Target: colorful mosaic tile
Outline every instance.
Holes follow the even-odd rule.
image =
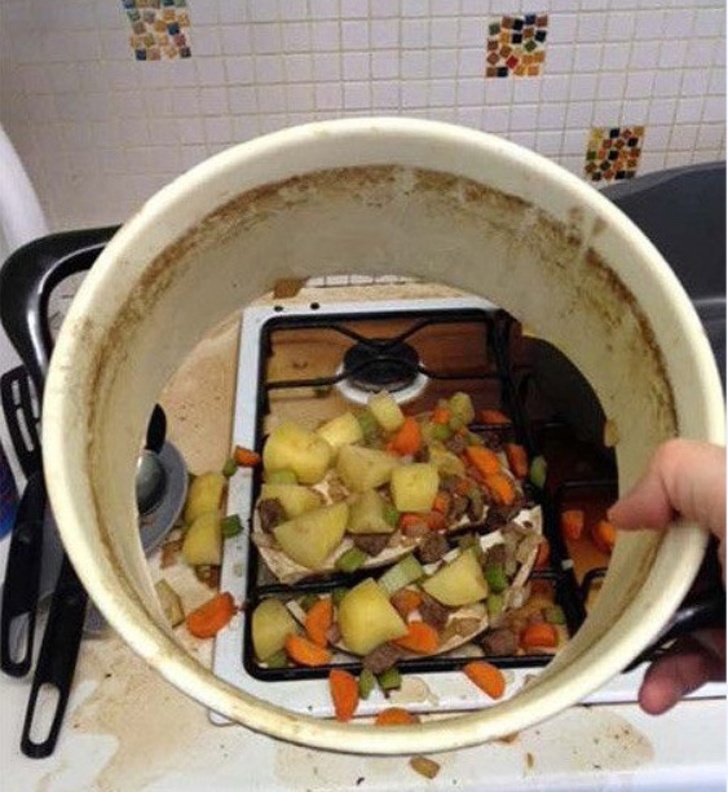
[[[627,126],[623,127],[594,127],[591,132],[586,152],[585,175],[589,180],[594,182],[630,179],[636,175],[640,158],[645,130],[643,126]]]
[[[190,18],[186,0],[121,0],[131,27],[130,43],[136,59],[140,61],[182,58],[187,58],[191,56],[189,37]]]
[[[529,14],[504,16],[500,18],[493,18],[489,24],[486,58],[485,77],[532,76],[539,76],[545,59],[545,45],[548,23],[548,14]]]

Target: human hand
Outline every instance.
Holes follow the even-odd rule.
[[[666,442],[657,450],[646,473],[633,489],[609,510],[608,517],[615,527],[627,530],[644,528],[663,529],[679,517],[698,523],[719,539],[718,553],[725,587],[726,548],[726,449],[707,443],[678,439]],[[660,714],[671,708],[685,695],[707,682],[725,678],[726,646],[726,631],[722,630],[701,630],[678,640],[668,653],[654,661],[646,673],[639,694],[639,705],[649,714]]]

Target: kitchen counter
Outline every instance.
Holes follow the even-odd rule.
[[[112,634],[84,641],[66,720],[55,754],[46,760],[27,760],[18,749],[29,681],[0,677],[4,716],[0,724],[1,792],[183,792],[187,790],[269,790],[430,789],[565,790],[627,788],[663,790],[680,789],[724,789],[726,774],[726,709],[723,697],[685,702],[661,718],[646,717],[635,704],[576,706],[548,722],[523,731],[508,740],[432,757],[442,766],[434,781],[415,774],[405,757],[375,758],[331,754],[281,743],[238,726],[212,726],[206,711],[147,667],[116,635]],[[239,322],[234,317],[207,336],[169,384],[162,399],[169,418],[169,438],[181,450],[193,473],[220,467],[229,450]],[[205,598],[204,587],[187,577],[183,594],[188,607]],[[188,647],[209,663],[210,642],[196,642]],[[153,575],[159,564],[158,555],[151,560]]]

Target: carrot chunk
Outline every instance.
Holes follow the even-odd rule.
[[[498,699],[502,697],[505,691],[506,685],[506,680],[504,675],[501,670],[492,664],[485,661],[476,660],[468,663],[463,667],[463,671],[473,683],[489,696],[494,699]]]
[[[199,638],[210,638],[217,634],[232,618],[235,613],[235,605],[232,595],[228,592],[221,592],[187,615],[186,620],[186,626],[190,633]]]
[[[419,607],[422,601],[422,596],[419,592],[412,589],[402,588],[391,596],[390,601],[393,606],[404,619],[411,613]]]
[[[412,416],[406,418],[401,426],[388,445],[389,449],[402,456],[410,456],[415,454],[422,449],[422,434],[420,426]]]
[[[330,651],[315,644],[304,636],[292,634],[286,638],[285,645],[285,650],[291,660],[300,665],[312,667],[316,667],[328,664],[331,660],[331,653]]]
[[[593,542],[600,551],[610,555],[614,548],[616,541],[616,530],[612,524],[606,520],[600,520],[591,528],[591,537]]]
[[[491,409],[485,409],[480,412],[480,418],[482,423],[490,425],[508,425],[512,422],[509,417],[499,410]]]
[[[420,621],[413,621],[407,625],[408,629],[408,633],[404,636],[393,641],[397,646],[419,654],[425,655],[432,654],[437,651],[440,643],[440,637],[436,629],[424,622]]]
[[[511,470],[516,478],[523,479],[527,477],[529,469],[529,463],[527,453],[523,446],[515,443],[508,443],[504,445],[504,450]]]
[[[439,490],[433,504],[433,511],[446,515],[450,508],[452,501],[452,497],[447,490]]]
[[[241,446],[236,446],[233,454],[233,458],[238,467],[252,468],[257,466],[263,461],[259,453]]]
[[[386,726],[409,725],[419,722],[419,719],[413,714],[402,708],[396,707],[390,707],[380,711],[376,717],[375,722],[375,726]]]
[[[328,645],[327,633],[333,622],[333,604],[331,598],[323,598],[316,601],[306,614],[305,625],[305,631],[307,636],[311,642],[320,647],[324,648]]]
[[[357,679],[350,673],[342,669],[332,669],[329,673],[329,687],[334,707],[336,720],[343,722],[349,721],[354,715],[358,706],[359,698],[359,687]]]
[[[538,648],[555,648],[558,644],[558,633],[554,625],[546,622],[539,622],[527,625],[520,635],[520,641],[521,647],[525,649]]]
[[[565,539],[576,541],[580,539],[584,528],[585,520],[585,514],[583,510],[579,509],[567,509],[560,514],[560,525],[562,534]]]
[[[435,408],[432,415],[431,422],[434,424],[441,424],[445,425],[450,423],[451,417],[451,411],[446,407],[439,406]]]
[[[493,473],[486,476],[485,485],[496,504],[501,505],[511,505],[515,502],[516,496],[516,490],[513,482],[505,473]]]
[[[534,569],[543,569],[548,565],[550,558],[550,544],[547,538],[543,537],[542,538],[538,546],[538,550],[534,565]]]
[[[483,446],[477,446],[473,445],[466,448],[465,453],[468,460],[479,473],[484,477],[501,471],[501,463],[497,455],[491,450]]]

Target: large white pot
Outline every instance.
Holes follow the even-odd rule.
[[[357,272],[371,275],[394,272],[445,282],[491,299],[562,349],[589,379],[620,439],[617,448],[620,489],[631,486],[659,441],[674,435],[723,441],[723,408],[719,382],[708,343],[690,303],[673,274],[647,239],[598,192],[547,160],[495,137],[443,124],[401,119],[365,119],[314,124],[277,133],[228,150],[195,168],[155,195],[120,231],[100,257],[73,306],[56,348],[45,395],[43,440],[52,505],[67,549],[85,586],[112,625],[145,660],[179,688],[223,715],[273,736],[312,746],[370,754],[415,753],[458,748],[514,732],[580,700],[616,674],[653,639],[684,597],[702,558],[706,538],[696,526],[620,537],[596,611],[564,651],[534,682],[508,701],[477,713],[413,727],[381,730],[294,715],[241,692],[215,677],[177,644],[157,605],[138,537],[134,507],[134,477],[138,440],[165,381],[211,325],[272,287],[277,278]]]

